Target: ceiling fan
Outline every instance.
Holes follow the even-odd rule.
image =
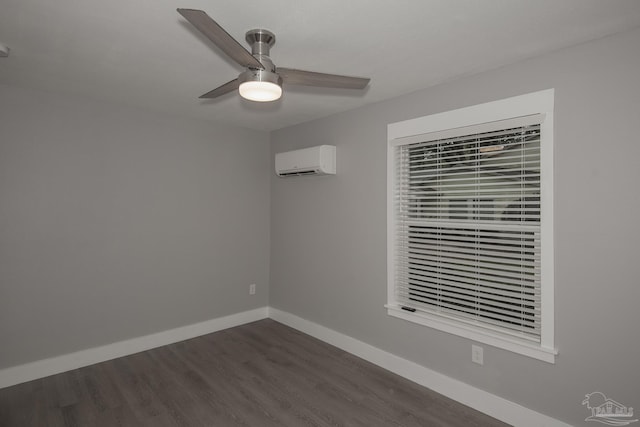
[[[288,68],[276,67],[269,56],[270,48],[275,44],[275,36],[272,32],[262,29],[253,29],[246,33],[246,40],[251,46],[251,53],[247,50],[217,23],[203,11],[199,10],[178,8],[178,12],[197,29],[233,60],[247,69],[238,76],[238,77],[200,96],[208,99],[215,98],[238,89],[241,96],[249,100],[263,102],[278,100],[282,94],[282,84],[311,86],[331,88],[362,89],[369,83],[370,78],[353,77],[299,70]]]

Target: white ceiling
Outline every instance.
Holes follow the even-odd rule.
[[[73,94],[237,126],[263,130],[273,130],[415,91],[465,75],[489,69],[571,45],[640,26],[640,0],[632,0],[250,0],[99,0],[0,0],[0,42],[12,48],[9,58],[0,58],[0,84],[5,84]],[[199,100],[198,96],[236,77],[241,68],[226,57],[175,11],[177,7],[202,9],[245,46],[244,33],[251,28],[264,28],[276,33],[277,41],[270,54],[276,65],[313,71],[369,77],[373,80],[365,91],[323,90],[316,88],[286,87],[282,100],[267,104],[251,103],[232,93],[216,100]]]

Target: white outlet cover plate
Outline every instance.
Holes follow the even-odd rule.
[[[473,345],[472,346],[472,362],[476,363],[480,365],[483,365],[483,348],[479,346]]]

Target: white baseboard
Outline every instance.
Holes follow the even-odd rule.
[[[260,308],[181,327],[161,332],[71,353],[0,370],[0,388],[6,387],[40,378],[129,355],[225,329],[263,319],[268,317],[268,307]]]
[[[525,407],[422,366],[343,334],[289,313],[269,307],[268,312],[270,318],[330,344],[430,389],[495,418],[512,425],[522,427],[570,427],[570,425]]]

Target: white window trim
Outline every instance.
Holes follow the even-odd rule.
[[[554,89],[541,91],[487,103],[395,123],[388,124],[387,181],[387,224],[388,302],[385,306],[389,315],[473,340],[551,363],[555,363],[557,352],[554,343],[554,253],[553,196],[553,127]],[[542,247],[541,260],[541,344],[528,343],[490,332],[437,315],[407,312],[395,300],[395,226],[396,222],[394,204],[394,150],[398,139],[412,137],[423,134],[476,125],[536,114],[545,114],[545,119],[541,125],[541,181],[540,185],[541,197],[541,240]]]

